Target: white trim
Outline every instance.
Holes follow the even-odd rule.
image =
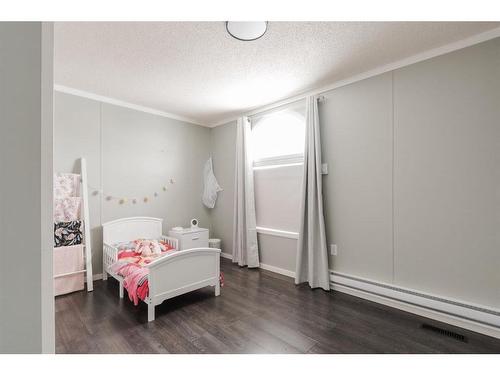
[[[291,239],[295,239],[297,240],[299,236],[299,233],[295,232],[281,230],[269,228],[261,227],[256,227],[257,231],[257,233],[262,234],[274,236],[287,238]]]
[[[500,338],[500,330],[479,323],[442,313],[431,310],[418,306],[412,305],[407,303],[376,295],[366,292],[335,284],[332,283],[331,288],[335,291],[341,292],[394,308],[448,324],[453,325],[479,333],[497,338]]]
[[[270,265],[262,263],[260,263],[259,268],[283,275],[293,278],[295,278],[295,272],[277,267]],[[232,258],[233,258],[231,254],[220,252],[221,257],[232,260]]]
[[[235,117],[229,118],[207,126],[212,128],[223,125],[235,121],[238,117],[245,116],[249,117],[305,98],[310,95],[319,95],[340,87],[344,86],[407,66],[439,56],[496,38],[500,36],[500,27],[466,38],[462,40],[444,45],[409,57],[392,63],[387,64],[342,80],[337,81],[321,88],[308,91],[292,97],[263,106],[254,109],[240,114]]]
[[[220,254],[222,258],[224,258],[232,260],[233,256],[232,258],[232,255],[227,253],[221,252]]]
[[[457,308],[453,303],[463,304],[463,302],[427,295],[431,297],[441,298],[440,302],[430,299],[428,300],[440,303],[440,309],[431,308],[423,296],[418,304],[405,297],[405,293],[400,291],[401,295],[397,299],[393,293],[392,297],[387,284],[387,288],[379,286],[376,293],[372,288],[377,287],[372,284],[364,283],[349,286],[352,279],[348,279],[344,276],[338,276],[341,275],[330,270],[331,286],[332,290],[344,293],[368,300],[431,319],[497,338],[500,338],[500,328],[485,323],[480,321],[470,319],[450,313],[450,306]],[[260,268],[273,272],[294,278],[295,272],[273,266],[261,263]],[[461,306],[463,316],[463,311],[477,318],[489,314]],[[221,253],[222,258],[232,259],[232,254]],[[497,310],[476,305],[474,306],[480,309],[488,309],[492,311],[497,311]],[[334,275],[341,278],[334,281]],[[493,315],[494,316],[488,320],[500,318]],[[337,282],[341,280],[342,284]],[[405,289],[409,292],[412,290]],[[416,292],[420,295],[423,293]],[[446,300],[450,302],[442,302]]]
[[[54,279],[68,276],[72,275],[76,275],[82,273],[86,273],[86,270],[84,269],[82,270],[74,271],[60,274],[56,275],[53,276]],[[88,283],[89,279],[88,277],[85,282]]]
[[[54,84],[54,91],[56,91],[81,97],[105,103],[114,105],[139,111],[164,117],[185,122],[205,127],[211,127],[201,123],[191,118],[186,117],[167,112],[131,103],[127,102],[117,99],[100,95],[86,91],[81,90],[62,85]]]
[[[92,276],[92,280],[94,281],[101,280],[103,279],[103,274],[101,273],[97,274],[93,274]],[[84,282],[87,283],[86,279]]]
[[[418,304],[388,296],[388,290],[378,290],[378,294],[368,290],[372,284],[363,285],[364,290],[359,288],[359,283],[356,288],[344,284],[349,284],[351,279],[342,278],[343,284],[336,283],[333,278],[334,275],[338,276],[339,274],[330,271],[331,285],[332,290],[344,293],[368,300],[428,318],[439,321],[493,337],[500,338],[500,328],[498,328],[482,322],[469,319],[451,314],[447,311],[441,311],[430,308],[427,306],[422,306],[422,302]],[[295,272],[273,266],[261,263],[260,268],[283,275],[295,278]],[[222,258],[232,259],[232,255],[225,253],[221,253]],[[441,302],[442,309],[447,307],[445,302]],[[480,305],[476,307],[483,308]]]
[[[90,218],[88,198],[88,183],[87,174],[86,159],[82,157],[80,160],[80,180],[81,184],[80,189],[80,195],[82,199],[83,222],[84,230],[84,239],[85,261],[86,278],[87,286],[87,291],[89,292],[93,291],[92,268],[92,255],[91,242]]]
[[[293,154],[291,155],[287,155],[279,156],[257,159],[253,161],[253,169],[263,169],[269,167],[283,167],[288,166],[299,165],[303,164],[304,160],[304,154]]]
[[[487,335],[500,338],[500,311],[493,308],[473,304],[420,292],[414,290],[377,282],[348,275],[331,272],[330,276],[332,289],[409,312]]]
[[[287,276],[293,278],[295,278],[295,272],[277,267],[269,265],[262,263],[260,263],[260,268],[279,274]]]
[[[255,166],[254,165],[253,170],[264,170],[280,168],[296,166],[300,166],[303,165],[303,162],[295,162],[297,163],[281,164],[276,164],[260,166]]]

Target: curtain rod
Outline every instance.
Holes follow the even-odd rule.
[[[301,98],[296,100],[285,103],[280,104],[269,108],[263,109],[258,112],[253,113],[246,116],[250,119],[253,119],[266,115],[266,114],[292,107],[296,105],[302,101],[306,99],[305,98]]]
[[[308,96],[305,96],[298,99],[292,101],[288,101],[285,103],[278,104],[274,106],[270,107],[266,107],[266,108],[254,113],[247,115],[248,118],[254,118],[264,116],[265,114],[280,110],[294,105],[300,102],[305,100]],[[322,103],[326,101],[326,97],[324,95],[320,95],[315,99],[320,103]]]

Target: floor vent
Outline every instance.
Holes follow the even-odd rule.
[[[427,330],[443,335],[449,337],[453,338],[459,341],[466,342],[467,342],[467,337],[461,334],[448,330],[431,325],[427,324],[422,324],[421,328]]]

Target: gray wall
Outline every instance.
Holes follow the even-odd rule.
[[[500,122],[500,38],[435,58],[329,92],[320,112],[323,136],[323,155],[330,168],[330,174],[324,178],[324,185],[328,242],[339,245],[339,254],[330,262],[335,271],[372,279],[451,298],[493,307],[500,308],[500,271],[499,233],[500,213]]]
[[[210,154],[210,130],[200,126],[63,93],[56,92],[55,97],[54,168],[55,172],[67,172],[76,171],[76,160],[82,156],[87,159],[89,184],[93,187],[88,192],[100,189],[107,195],[141,198],[146,195],[151,197],[155,191],[160,195],[146,203],[140,200],[135,205],[130,200],[124,205],[120,205],[116,200],[107,201],[103,195],[90,195],[90,219],[92,230],[93,254],[93,268],[94,274],[102,273],[102,235],[100,227],[103,222],[127,216],[151,216],[164,218],[164,234],[172,227],[177,225],[188,226],[191,218],[198,217],[201,226],[210,228],[208,210],[201,204],[201,196],[203,189],[202,167]],[[167,193],[161,190],[165,184],[168,188]],[[175,180],[174,184],[167,184],[170,178]]]
[[[395,164],[394,179],[395,249],[394,280],[396,284],[500,308],[500,54],[500,38],[494,40],[399,70],[394,73],[394,94]]]
[[[382,75],[334,90],[325,95],[326,101],[320,104],[320,115],[322,138],[322,158],[329,166],[329,174],[323,177],[325,215],[328,243],[337,243],[339,255],[332,264],[335,271],[351,274],[386,282],[392,282],[392,77],[392,73]]]
[[[338,255],[329,259],[334,271],[401,286],[500,309],[500,250],[500,193],[500,105],[500,39],[493,40],[339,88],[324,94],[327,100],[320,105],[323,157],[330,167],[323,181],[328,244],[338,244]],[[222,186],[232,194],[220,195],[212,219],[214,233],[227,243],[231,240],[235,130],[233,123],[212,129],[212,145],[221,148],[214,151],[214,167],[218,178],[226,181]],[[259,235],[262,262],[291,271],[295,270],[295,241]],[[224,251],[231,254],[231,249],[226,246]]]
[[[42,269],[42,264],[52,269],[52,260],[47,241],[52,236],[53,224],[45,219],[52,212],[51,179],[52,155],[50,151],[52,130],[51,122],[52,106],[52,27],[38,23],[13,23],[1,22],[0,28],[0,169],[2,176],[0,199],[0,353],[36,353],[53,351],[53,310],[42,298],[53,295],[51,286],[46,283],[47,269]],[[52,328],[52,332],[43,337],[44,323]],[[51,85],[46,85],[48,76]]]
[[[213,232],[210,237],[216,237],[221,239],[222,243],[222,251],[228,254],[232,254],[232,244],[233,238],[232,234],[233,226],[233,215],[234,209],[233,205],[234,193],[234,181],[236,130],[235,122],[231,122],[211,129],[211,145],[213,166],[215,175],[219,184],[224,190],[218,194],[218,198],[215,207],[211,211],[210,216]]]

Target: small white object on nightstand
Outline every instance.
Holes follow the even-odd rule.
[[[194,248],[204,248],[209,247],[208,243],[209,235],[209,230],[204,228],[184,228],[181,230],[169,230],[169,236],[178,239],[179,243],[179,249],[184,250]]]
[[[198,219],[194,218],[193,219],[192,218],[190,222],[191,226],[191,229],[195,229],[199,228],[198,225],[199,224]]]

